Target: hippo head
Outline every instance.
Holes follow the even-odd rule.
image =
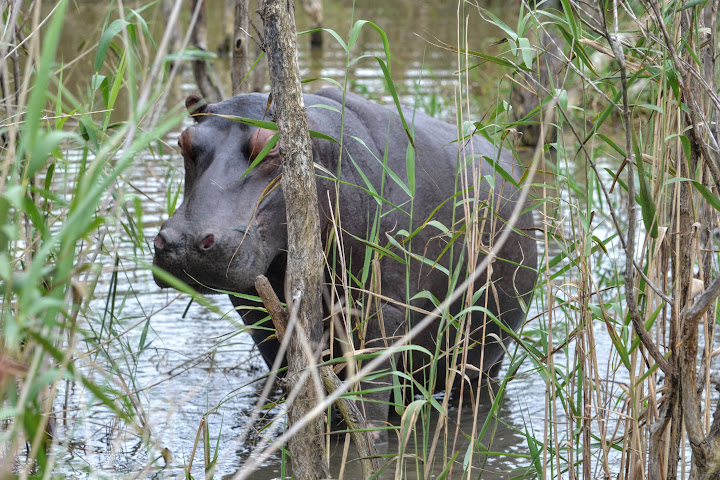
[[[287,241],[284,200],[278,182],[281,164],[277,146],[269,148],[275,132],[227,119],[222,115],[232,115],[261,120],[266,117],[267,96],[246,95],[208,106],[198,95],[191,95],[185,102],[196,123],[181,132],[178,143],[184,160],[185,184],[183,203],[162,226],[154,241],[155,252],[154,265],[182,280],[200,292],[209,293],[219,290],[242,292],[252,289],[257,276],[266,273],[274,262],[283,262]],[[162,288],[170,286],[155,275],[155,282]],[[261,159],[253,168],[248,169],[260,155]],[[264,148],[267,153],[263,158],[261,154]]]

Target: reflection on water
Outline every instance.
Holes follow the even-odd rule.
[[[188,298],[173,291],[159,291],[147,267],[152,255],[152,240],[167,213],[168,191],[177,192],[182,178],[182,158],[173,150],[180,128],[166,139],[165,154],[147,155],[137,160],[124,179],[141,197],[145,242],[137,247],[122,229],[111,236],[109,248],[118,259],[117,283],[112,283],[112,263],[106,266],[87,316],[97,339],[117,338],[77,360],[94,379],[120,391],[137,392],[134,408],[140,413],[142,430],[126,431],[115,415],[90,403],[90,396],[80,386],[68,384],[69,391],[58,395],[70,418],[84,418],[84,422],[69,422],[66,434],[69,455],[63,460],[65,472],[91,476],[142,472],[139,476],[183,476],[183,469],[191,463],[195,479],[204,476],[203,458],[216,459],[217,476],[231,476],[265,439],[274,437],[284,424],[271,424],[272,419],[283,413],[278,406],[264,405],[263,416],[245,441],[237,440],[256,403],[266,370],[248,335],[238,332],[238,318],[225,296],[209,298],[225,316],[199,304],[188,305]],[[325,25],[346,38],[352,18],[374,20],[387,34],[391,45],[393,78],[404,102],[453,120],[457,64],[456,53],[432,45],[440,42],[457,44],[457,6],[441,0],[325,1]],[[484,472],[482,478],[516,478],[530,462],[524,435],[530,418],[543,418],[545,383],[539,375],[521,374],[509,386],[506,402],[490,432],[481,439],[486,450],[496,454],[474,457],[476,473]],[[376,59],[366,58],[347,66],[347,55],[328,34],[324,50],[310,50],[301,36],[299,56],[302,72],[305,78],[331,78],[342,83],[347,69],[350,89],[382,101],[390,101]],[[88,31],[99,33],[107,7],[104,2],[80,2],[65,28],[60,55],[68,60],[87,50]],[[472,407],[458,411],[456,407],[450,410],[448,432],[459,432],[454,469],[461,471],[473,424]],[[476,10],[468,7],[471,46],[482,51],[502,35],[479,20]],[[351,59],[364,55],[384,57],[383,45],[375,30],[365,28]],[[168,105],[179,103],[196,88],[188,72],[183,74],[169,95]],[[281,456],[272,457],[253,478],[281,478]],[[64,81],[92,76],[92,60],[80,62],[68,68]],[[486,69],[471,88],[478,95],[494,91],[497,83],[485,81],[491,73]],[[151,30],[157,33],[164,25],[157,10],[144,11]],[[223,58],[213,62],[220,78],[229,78],[229,59]],[[343,448],[342,439],[333,446],[334,469],[337,475]],[[211,8],[209,25],[219,25],[224,14],[220,8]],[[359,478],[359,466],[353,461],[347,467],[344,478]],[[221,43],[220,28],[209,28],[211,46]],[[480,428],[487,417],[487,404],[483,401],[478,418]],[[401,477],[415,479],[414,461]],[[298,10],[299,29],[306,28],[304,15]],[[321,87],[321,81],[306,85],[307,92]],[[386,450],[395,452],[397,445],[392,438]],[[438,464],[442,465],[444,452],[438,448]],[[497,9],[505,18],[514,12]],[[117,118],[125,118],[125,112],[117,111]],[[417,438],[419,448],[423,448],[423,438]],[[386,474],[394,477],[394,465]]]

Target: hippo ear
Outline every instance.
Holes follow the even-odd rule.
[[[182,155],[186,159],[192,158],[191,128],[186,128],[181,134],[178,139],[178,144],[181,150]]]
[[[262,152],[275,137],[276,131],[263,128],[259,128],[250,136],[249,147],[249,158],[250,162],[254,162]],[[269,172],[278,168],[281,164],[278,146],[276,142],[265,155],[259,166],[264,171]]]
[[[186,108],[189,114],[194,118],[197,123],[204,117],[194,115],[199,113],[201,114],[207,112],[207,103],[205,99],[201,96],[197,94],[191,94],[186,98],[185,103]]]

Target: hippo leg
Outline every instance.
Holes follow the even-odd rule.
[[[487,374],[488,379],[492,381],[496,380],[500,371],[502,366],[502,361],[504,356],[505,355],[501,356],[499,360],[488,369]]]
[[[360,388],[364,391],[375,390],[379,389],[381,390],[363,394],[364,402],[359,406],[365,415],[368,428],[382,428],[388,426],[387,420],[388,416],[392,390],[391,391],[392,382],[388,376],[368,382],[360,382]],[[385,444],[388,440],[388,430],[377,430],[370,433],[376,444]],[[392,368],[389,361],[378,368],[379,371],[386,371]]]
[[[361,408],[364,412],[369,427],[384,427],[388,425],[387,421],[390,406],[393,400],[392,390],[394,370],[402,368],[400,354],[395,354],[392,359],[388,359],[375,369],[376,372],[388,372],[384,375],[369,381],[361,382],[361,390],[370,392],[363,395],[364,399],[368,400],[362,404]],[[399,338],[405,334],[405,310],[391,304],[387,304],[382,307],[382,317],[376,314],[372,315],[366,334],[366,348],[376,348],[385,349],[390,346]],[[376,444],[382,444],[387,443],[387,430],[379,430],[373,433]]]

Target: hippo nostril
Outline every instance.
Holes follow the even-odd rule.
[[[163,250],[166,246],[166,241],[162,233],[160,233],[155,237],[154,244],[156,250]]]
[[[205,236],[201,243],[201,248],[204,250],[208,250],[212,248],[214,246],[215,242],[215,238],[213,234],[207,234],[209,235]]]

